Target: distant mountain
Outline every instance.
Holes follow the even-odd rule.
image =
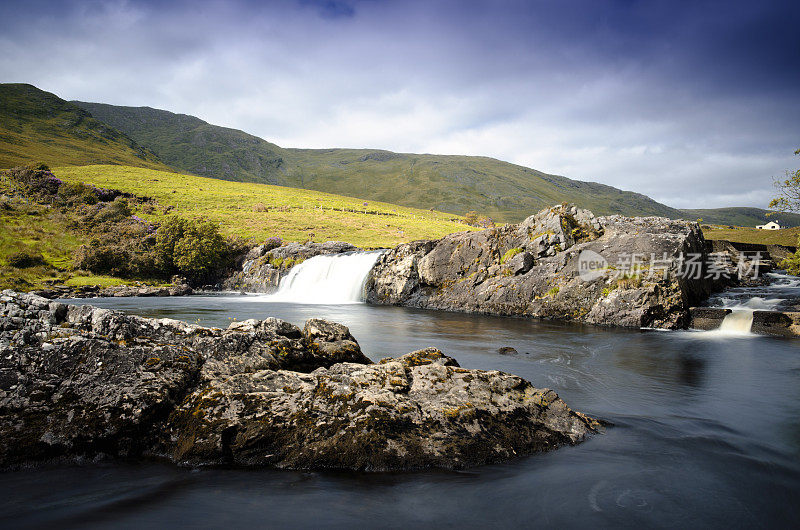
[[[0,84],[0,169],[35,162],[44,162],[52,166],[63,165],[117,164],[158,169],[168,169],[153,152],[143,148],[126,135],[95,119],[85,110],[54,95],[27,84]]]
[[[728,208],[713,210],[678,210],[657,202],[644,195],[597,183],[578,181],[486,157],[396,153],[388,151],[363,149],[287,149],[241,131],[212,125],[196,117],[145,107],[124,107],[95,103],[69,102],[27,84],[0,84],[0,168],[37,161],[55,165],[117,164],[160,169],[173,169],[226,180],[276,184],[459,214],[474,210],[500,221],[517,221],[544,207],[563,202],[573,202],[598,214],[649,215],[693,219],[702,218],[708,223],[753,226],[765,222],[765,211],[754,208]],[[786,226],[800,226],[800,216],[790,215],[776,217]]]
[[[238,130],[211,125],[195,117],[147,107],[128,107],[75,101],[74,103],[89,112],[92,116],[116,129],[124,132],[140,144],[158,153],[159,158],[173,168],[201,176],[244,182],[278,183],[278,175],[283,164],[284,150],[276,145]]]
[[[542,208],[563,202],[574,202],[599,214],[654,215],[680,217],[681,213],[640,194],[624,191],[602,184],[572,180],[486,157],[395,153],[387,151],[363,149],[298,149],[284,148],[238,130],[215,126],[195,117],[144,107],[124,107],[95,103],[75,102],[98,119],[121,131],[156,153],[173,168],[199,175],[238,181],[260,182],[315,190],[421,208],[428,208],[460,214],[473,210],[502,221],[517,221]]]

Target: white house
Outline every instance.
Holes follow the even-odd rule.
[[[756,227],[757,229],[770,230],[776,230],[781,229],[781,226],[775,221],[771,221],[763,225],[759,225]]]

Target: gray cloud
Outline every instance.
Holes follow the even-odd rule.
[[[791,154],[800,144],[800,74],[797,35],[798,10],[781,8],[781,3],[727,3],[723,12],[715,2],[433,2],[301,2],[256,3],[32,2],[0,5],[0,80],[29,82],[66,98],[130,105],[145,105],[196,115],[210,122],[245,130],[286,147],[374,147],[399,151],[486,155],[583,180],[593,180],[641,192],[676,207],[765,206],[773,192],[770,178],[799,163]]]

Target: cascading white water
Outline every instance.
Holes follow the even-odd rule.
[[[288,275],[281,279],[277,293],[262,298],[269,302],[283,302],[303,304],[328,304],[332,305],[362,303],[364,299],[364,289],[367,275],[383,251],[357,252],[330,255],[321,255],[313,257],[292,268]]]
[[[716,332],[725,335],[743,335],[750,334],[755,310],[774,311],[785,300],[782,298],[769,298],[758,296],[747,297],[754,290],[751,288],[742,288],[728,291],[729,296],[719,295],[713,300],[721,307],[732,311],[724,317]],[[758,292],[762,294],[771,294],[769,288],[761,288]]]
[[[754,310],[752,309],[733,309],[729,314],[725,316],[719,327],[719,331],[724,332],[743,334],[751,332]]]

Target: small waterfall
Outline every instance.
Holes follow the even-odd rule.
[[[719,331],[740,334],[750,333],[753,321],[754,309],[732,309],[731,313],[725,316],[719,328]]]
[[[731,310],[731,312],[725,316],[717,329],[712,331],[718,336],[737,335],[750,335],[755,311],[776,311],[785,310],[785,304],[797,298],[800,285],[800,281],[796,278],[777,273],[767,273],[771,283],[766,285],[732,288],[716,295],[709,300],[709,306]]]
[[[264,300],[270,302],[283,302],[303,304],[327,304],[332,305],[362,303],[364,299],[364,289],[367,275],[383,251],[354,252],[331,255],[321,255],[313,257],[292,268],[288,274],[280,281],[278,292],[265,296]]]

